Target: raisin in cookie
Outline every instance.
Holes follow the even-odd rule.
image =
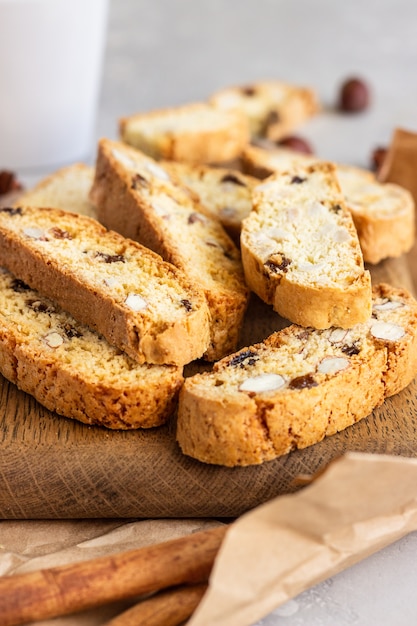
[[[306,167],[299,167],[270,177],[253,190],[253,210],[243,222],[241,238],[242,258],[247,284],[258,296],[291,322],[320,329],[332,326],[350,327],[367,319],[371,312],[371,284],[369,271],[365,270],[357,235],[350,212],[346,209],[333,164],[322,162]]]
[[[387,397],[405,388],[417,374],[417,303],[406,291],[383,284],[374,288],[372,317],[348,330],[340,328],[318,330],[292,325],[270,336],[263,342],[243,349],[217,363],[210,373],[197,374],[186,379],[180,394],[177,428],[177,439],[183,452],[203,462],[228,466],[243,466],[263,463],[298,448],[305,448],[353,424],[366,416]]]
[[[184,272],[190,280],[204,292],[210,313],[210,344],[204,355],[207,360],[215,360],[235,350],[248,299],[248,291],[244,278],[239,251],[218,221],[213,219],[195,199],[194,195],[177,180],[150,157],[119,142],[103,139],[99,145],[95,179],[91,194],[91,198],[96,207],[98,218],[103,224],[147,246]]]
[[[182,272],[149,250],[115,232],[111,232],[91,218],[52,208],[15,207],[0,209],[0,264],[38,291],[54,300],[77,319],[104,335],[108,341],[139,362],[185,364],[201,356],[209,345],[209,314],[204,295],[192,285]]]
[[[122,352],[108,343],[104,338],[78,322],[54,303],[29,287],[4,269],[0,268],[0,373],[50,410],[67,417],[92,425],[98,425],[113,429],[149,428],[161,425],[168,419],[174,410],[179,389],[183,383],[182,368],[170,365],[139,364]]]

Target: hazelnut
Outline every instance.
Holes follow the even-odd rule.
[[[384,147],[379,146],[373,151],[371,159],[371,164],[373,169],[378,172],[381,168],[384,160],[387,154],[387,149]]]
[[[313,154],[313,151],[309,143],[304,139],[298,136],[287,136],[277,141],[277,146],[283,147],[299,152],[306,154]]]
[[[17,191],[23,189],[22,185],[17,178],[14,172],[7,170],[0,170],[0,195],[6,194],[13,191]]]
[[[365,82],[358,78],[350,78],[341,85],[339,97],[339,109],[344,112],[354,113],[363,111],[368,108],[370,101],[370,93],[369,88]]]

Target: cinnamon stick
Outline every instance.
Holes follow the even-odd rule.
[[[227,526],[220,527],[197,533],[163,543],[79,563],[56,567],[25,574],[0,578],[0,613],[2,626],[15,626],[33,621],[66,615],[100,606],[110,602],[129,598],[184,583],[195,583],[207,580],[213,565],[214,560],[226,532]]]
[[[136,626],[139,624],[142,626],[177,626],[181,624],[190,617],[198,605],[207,588],[207,584],[202,584],[183,586],[167,591],[161,592],[150,598],[142,601],[108,622],[105,626]]]

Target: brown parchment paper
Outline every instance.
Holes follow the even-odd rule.
[[[382,182],[388,182],[395,183],[409,190],[413,197],[417,206],[417,133],[401,128],[396,128],[393,133],[388,150],[378,174],[378,179]]]
[[[301,592],[366,557],[417,528],[417,460],[391,456],[349,453],[330,465],[320,478],[297,493],[280,497],[242,516],[229,528],[214,565],[208,591],[189,622],[189,626],[249,626]]]

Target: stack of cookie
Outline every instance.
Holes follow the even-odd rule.
[[[0,319],[2,374],[55,412],[87,423],[122,429],[162,425],[177,409],[177,440],[184,453],[204,462],[232,466],[257,464],[315,443],[365,417],[387,397],[403,389],[417,373],[417,304],[408,292],[385,285],[373,285],[366,264],[405,253],[414,243],[414,204],[409,193],[396,185],[381,185],[370,172],[276,147],[254,146],[259,137],[277,142],[321,109],[313,89],[269,81],[219,91],[204,102],[124,117],[120,122],[120,141],[100,140],[94,169],[75,165],[61,170],[21,197],[17,205],[0,211],[0,259],[3,294],[11,303]],[[238,349],[250,291],[292,324],[257,343]],[[183,366],[202,358],[207,371],[184,378]]]

